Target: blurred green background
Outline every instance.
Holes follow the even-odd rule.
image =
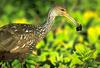
[[[83,27],[82,31],[78,32],[74,29],[76,29],[73,24],[68,21],[63,17],[57,17],[54,24],[53,28],[44,39],[37,44],[37,53],[36,55],[30,54],[29,55],[26,59],[26,60],[25,64],[26,68],[35,68],[36,65],[40,67],[38,68],[100,68],[100,28],[100,0],[0,0],[0,27],[4,26],[4,25],[12,23],[29,24],[33,24],[35,25],[43,23],[47,16],[47,14],[50,8],[54,5],[60,5],[64,6],[67,10],[68,13],[76,20],[80,23],[81,23]],[[12,65],[12,68],[21,68],[21,65],[18,60],[14,60],[13,62],[6,62],[5,63],[1,61],[0,64],[4,64],[2,65],[6,68],[9,68],[9,63]],[[58,26],[59,24],[59,28]]]

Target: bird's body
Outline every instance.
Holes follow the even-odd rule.
[[[15,58],[13,56],[14,59],[20,57],[20,56],[24,57],[23,56],[28,53],[32,44],[35,45],[33,43],[35,42],[34,37],[35,39],[34,32],[34,28],[32,26],[28,25],[14,24],[10,24],[8,27],[8,25],[3,27],[2,29],[1,27],[0,34],[0,51],[1,55],[0,53],[0,59],[3,60],[9,60],[10,57],[12,60],[12,55],[15,55]]]
[[[0,60],[9,60],[17,58],[21,60],[23,60],[28,53],[35,49],[35,45],[42,39],[44,38],[50,29],[52,25],[51,21],[55,20],[52,18],[48,18],[51,20],[45,24],[40,25],[36,26],[35,26],[31,24],[11,24],[3,26],[0,30]]]
[[[37,26],[35,26],[27,24],[12,24],[6,25],[0,28],[0,60],[9,60],[17,58],[21,59],[25,58],[26,55],[30,52],[35,49],[35,45],[42,39],[43,39],[50,30],[53,24],[53,19],[54,21],[55,17],[61,15],[59,16],[63,16],[68,17],[65,15],[67,15],[64,8],[60,7],[54,7],[51,11],[50,9],[46,22],[44,24]],[[77,27],[79,26],[76,22],[75,20],[74,20],[70,17],[73,22],[74,22]]]
[[[43,25],[39,26],[35,26],[27,24],[9,24],[11,25],[7,25],[1,28],[0,31],[0,60],[9,60],[11,57],[11,59],[14,58],[13,59],[17,58],[21,58],[21,59],[25,57],[25,55],[29,53],[31,51],[35,49],[35,46],[37,43],[38,42],[43,38],[44,38],[45,34],[46,34],[46,30],[43,28],[46,28],[41,26]],[[16,57],[12,57],[13,56],[14,56]]]

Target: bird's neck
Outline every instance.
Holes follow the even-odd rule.
[[[44,25],[43,26],[45,30],[46,28],[46,32],[50,31],[50,29],[51,29],[54,22],[55,16],[48,16],[48,17]]]
[[[46,32],[50,31],[50,29],[51,29],[54,22],[54,20],[57,15],[55,11],[53,10],[52,9],[49,13],[47,18],[43,26],[44,28],[45,30],[46,28]]]
[[[50,30],[53,24],[53,22],[56,16],[54,11],[50,11],[46,20],[45,23],[38,27],[37,26],[36,33],[36,34],[40,40],[41,39],[45,37],[45,36]]]

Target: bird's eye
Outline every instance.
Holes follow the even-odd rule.
[[[61,9],[61,11],[65,11],[65,9]]]

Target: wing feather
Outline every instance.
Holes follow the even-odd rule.
[[[30,46],[28,45],[32,45],[30,44],[34,43],[34,30],[33,26],[29,25],[25,24],[27,25],[23,24],[12,24],[5,26],[0,29],[0,51],[9,51],[14,53],[15,52],[23,52],[29,49]],[[28,42],[31,41],[30,43]]]

